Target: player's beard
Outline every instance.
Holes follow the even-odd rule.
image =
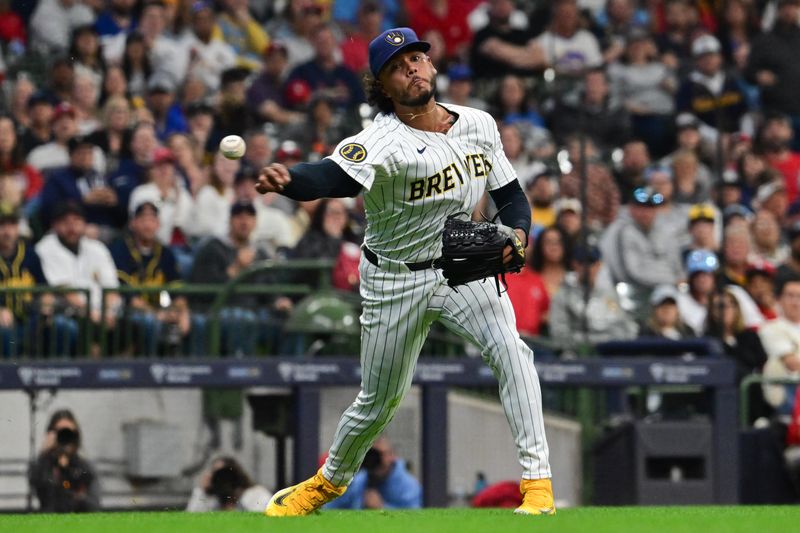
[[[436,80],[434,75],[430,81],[430,89],[423,91],[415,97],[405,94],[402,99],[398,98],[396,102],[404,106],[413,108],[427,105],[434,96],[436,89]]]

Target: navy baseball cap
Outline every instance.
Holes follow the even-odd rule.
[[[405,27],[388,29],[370,42],[369,49],[369,59],[370,69],[373,75],[377,78],[380,71],[387,62],[398,53],[410,49],[416,49],[426,52],[431,48],[430,43],[420,40],[412,29]]]

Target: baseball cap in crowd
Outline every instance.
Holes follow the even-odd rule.
[[[690,225],[694,223],[694,222],[703,221],[715,222],[716,212],[712,204],[707,203],[693,204],[689,209],[688,216]]]
[[[12,222],[13,223],[19,222],[21,216],[20,211],[17,206],[16,206],[10,202],[2,201],[0,204],[0,223]]]
[[[75,200],[65,200],[55,206],[52,216],[52,221],[57,221],[69,215],[75,215],[85,219],[85,212],[83,206]]]
[[[295,141],[283,141],[275,154],[275,158],[276,162],[282,163],[290,159],[298,160],[302,160],[302,152],[299,146]]]
[[[732,204],[723,209],[723,216],[726,227],[731,218],[737,217],[741,217],[749,222],[753,216],[753,212],[748,208],[742,204]]]
[[[700,120],[696,116],[691,113],[684,112],[677,115],[675,123],[678,130],[686,129],[687,128],[698,129],[700,126]]]
[[[716,254],[710,250],[702,249],[698,249],[690,252],[686,259],[686,269],[688,274],[691,275],[699,272],[714,273],[719,267],[719,260]]]
[[[243,213],[247,213],[253,216],[257,215],[253,203],[245,200],[238,200],[232,204],[230,212],[230,216],[232,217]]]
[[[70,138],[67,143],[68,151],[70,155],[79,148],[87,146],[93,148],[95,144],[88,135],[77,135]]]
[[[692,53],[693,57],[698,57],[706,54],[715,53],[719,53],[721,50],[721,46],[719,41],[715,36],[708,34],[697,37],[692,43]]]
[[[745,274],[748,280],[757,275],[760,275],[774,280],[777,270],[773,264],[761,258],[756,258],[747,265]]]
[[[158,216],[159,212],[158,206],[153,202],[149,200],[143,200],[135,205],[132,211],[133,217],[137,217],[145,213],[146,211],[150,211],[154,215]]]
[[[677,303],[679,293],[676,286],[664,284],[665,285],[660,285],[651,293],[650,300],[651,306],[656,307],[661,305],[669,301],[673,303]]]
[[[468,65],[458,63],[451,66],[448,70],[448,76],[451,82],[458,81],[468,81],[472,79],[472,71]]]
[[[54,106],[53,98],[44,91],[35,91],[29,98],[27,102],[27,108],[30,109],[38,105],[47,105]]]
[[[297,78],[287,84],[284,90],[284,98],[287,104],[292,107],[299,107],[308,103],[311,98],[312,92],[310,84],[305,80]]]
[[[157,147],[154,151],[152,164],[155,166],[164,163],[173,163],[175,160],[174,156],[171,150],[165,147]]]
[[[602,256],[600,249],[596,245],[590,244],[583,245],[579,243],[572,250],[572,260],[573,260],[579,263],[585,263],[587,262],[591,264],[595,263],[600,260],[601,260]]]
[[[276,40],[272,40],[270,44],[264,51],[264,57],[270,56],[274,53],[281,53],[284,57],[288,57],[288,50],[286,46],[282,41]]]
[[[653,207],[659,206],[664,203],[664,198],[662,194],[658,193],[650,187],[640,187],[633,191],[631,200],[634,205]]]
[[[742,187],[744,183],[739,174],[734,168],[729,168],[724,170],[722,175],[722,179],[719,185],[721,186]]]
[[[76,116],[74,107],[67,102],[61,102],[55,107],[52,118],[52,122],[55,122],[64,116],[68,116],[72,118]]]
[[[580,201],[576,198],[560,198],[554,202],[553,207],[557,218],[562,212],[571,211],[577,214],[581,214],[582,208]]]
[[[760,205],[769,200],[774,195],[780,192],[785,192],[786,188],[782,181],[778,180],[774,180],[758,187],[755,199],[755,202]]]
[[[176,84],[171,75],[165,72],[156,72],[149,77],[147,84],[147,90],[151,93],[172,93],[177,89]]]
[[[384,65],[393,57],[397,54],[403,51],[413,49],[420,50],[427,53],[431,46],[428,42],[419,40],[416,34],[412,29],[405,27],[388,29],[372,40],[369,46],[369,64],[372,75],[377,78]]]

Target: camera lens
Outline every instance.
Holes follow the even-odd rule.
[[[62,428],[58,430],[56,435],[58,444],[63,446],[66,445],[77,444],[79,436],[78,432],[69,428]]]

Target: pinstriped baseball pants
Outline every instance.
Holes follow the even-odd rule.
[[[551,478],[541,403],[541,391],[538,376],[533,363],[533,351],[520,339],[515,327],[514,311],[507,296],[498,297],[493,280],[473,282],[454,290],[447,286],[440,270],[429,269],[413,272],[402,265],[392,264],[379,268],[362,257],[360,268],[363,305],[360,361],[362,369],[361,392],[341,417],[329,455],[323,468],[323,475],[336,486],[349,484],[372,444],[392,419],[401,401],[410,388],[418,356],[432,323],[438,319],[449,329],[477,346],[499,382],[500,399],[516,443],[523,479]]]

